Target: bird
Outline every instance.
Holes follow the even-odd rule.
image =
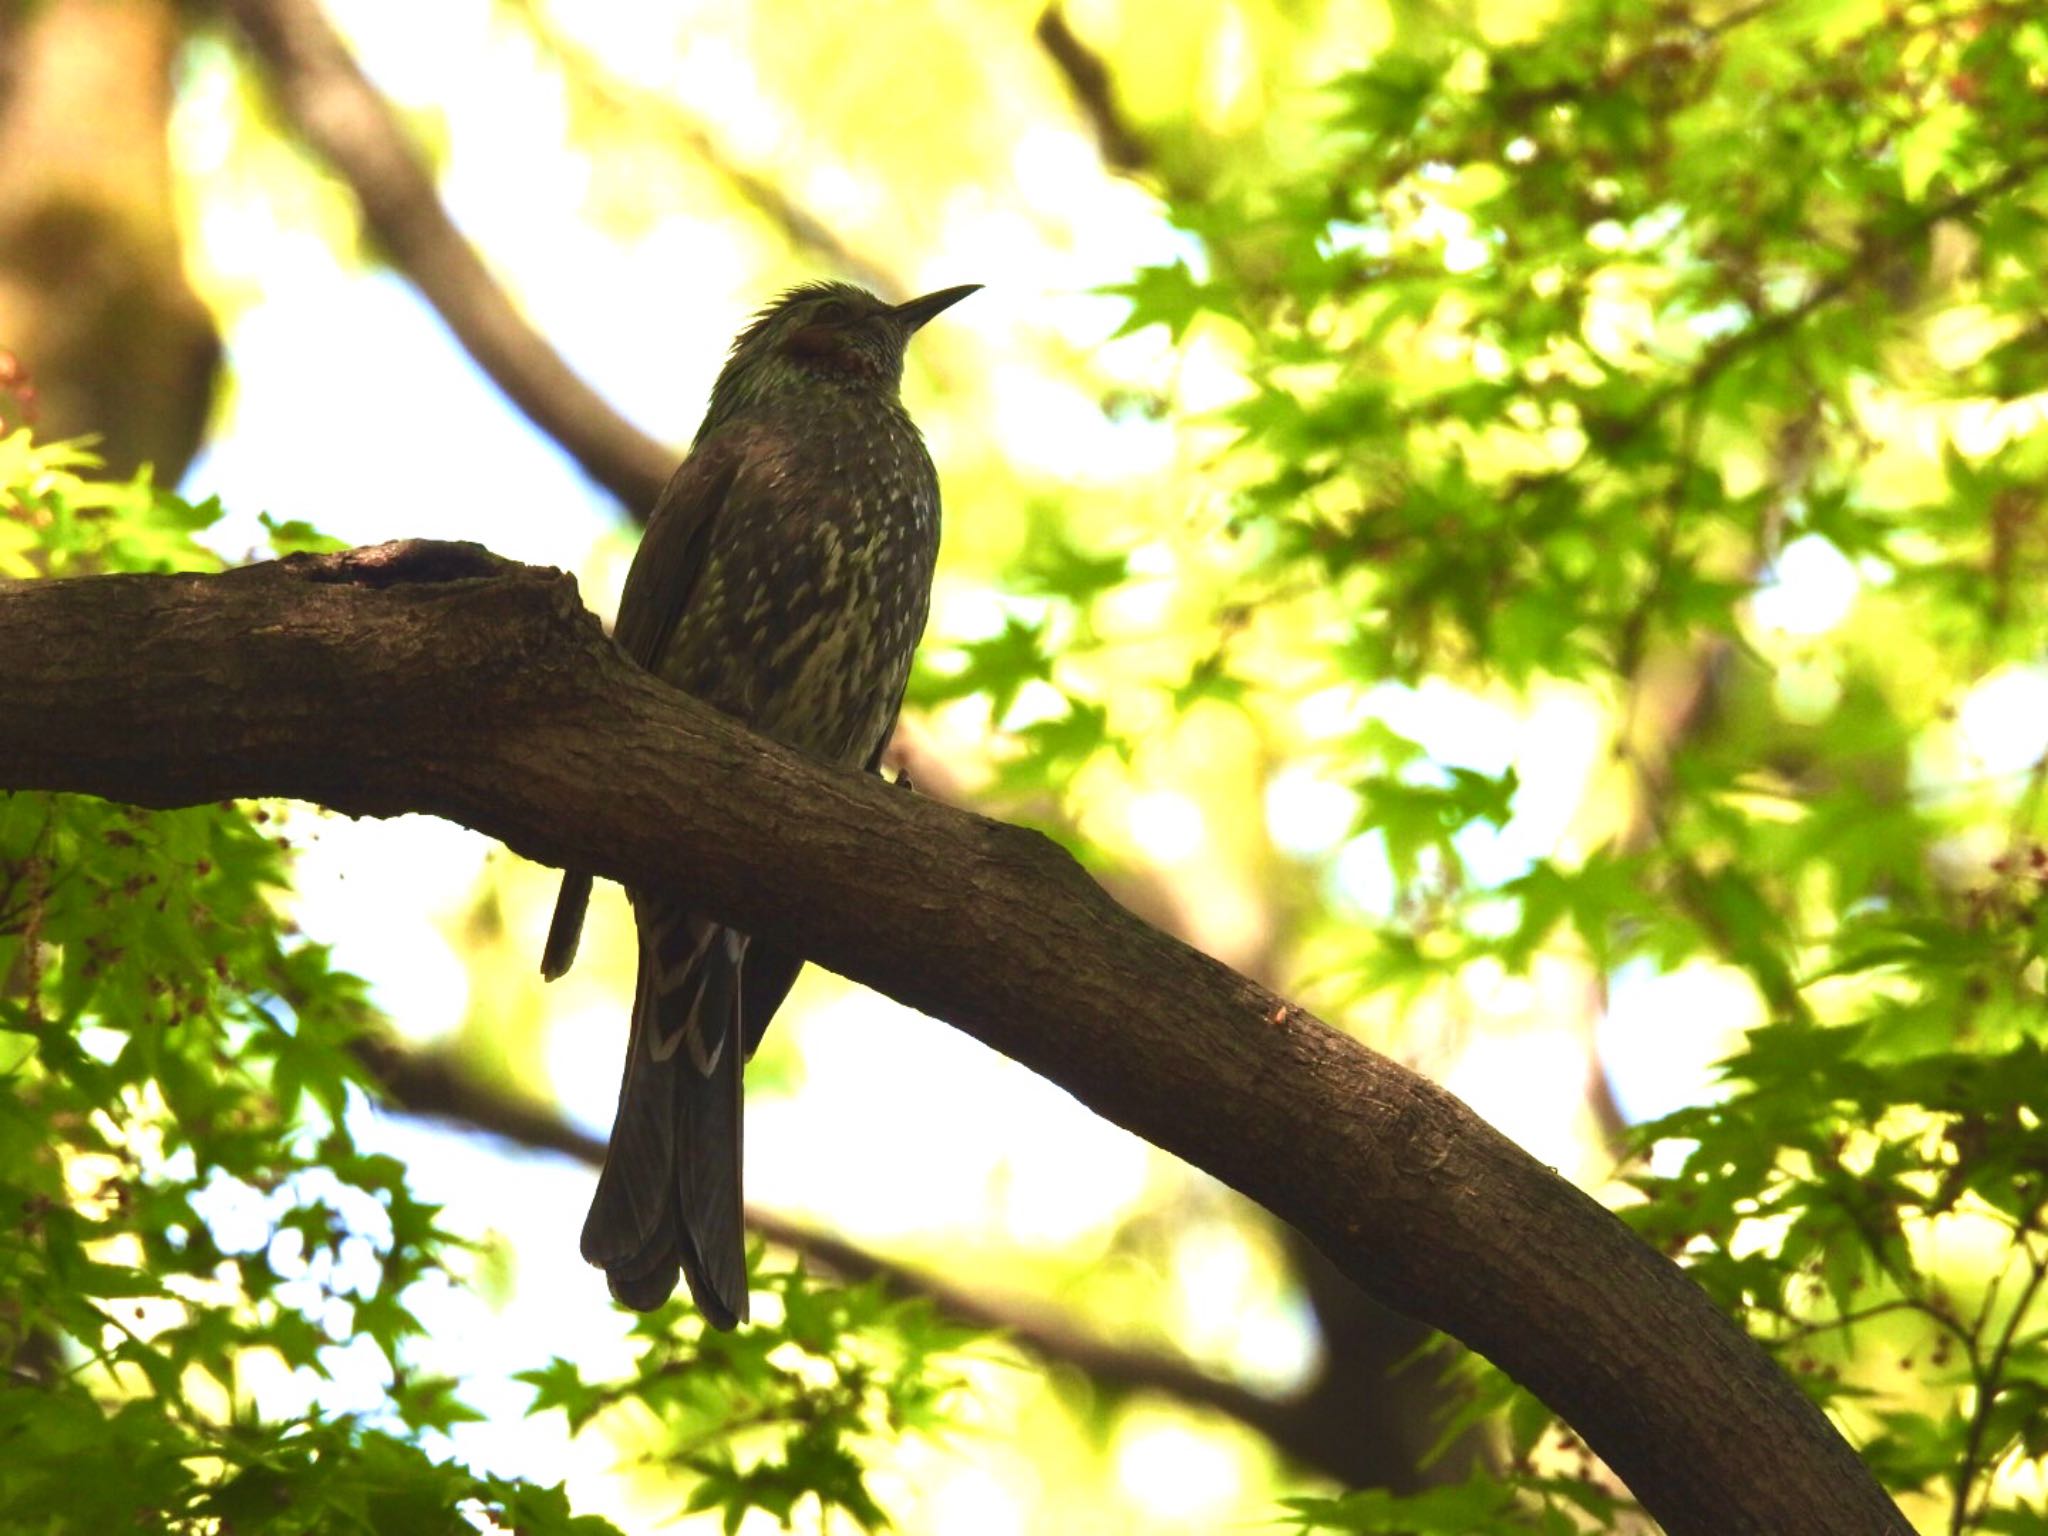
[[[899,395],[906,349],[914,333],[981,285],[952,286],[894,305],[853,284],[823,281],[794,287],[759,311],[734,342],[689,450],[656,502],[624,587],[612,638],[634,663],[772,739],[834,766],[879,773],[926,621],[940,535],[939,481],[932,460]],[[682,870],[673,889],[628,891],[638,936],[638,969],[628,1049],[611,1138],[580,1242],[584,1259],[605,1271],[613,1298],[642,1313],[665,1304],[681,1276],[707,1323],[729,1330],[749,1317],[742,1188],[742,1071],[804,963],[779,943],[740,932],[692,906]],[[589,872],[566,871],[542,959],[543,977],[556,980],[572,963],[592,885]]]

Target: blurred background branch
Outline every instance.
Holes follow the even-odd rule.
[[[1390,1337],[1338,1340],[1317,1386],[1285,1397],[1265,1394],[1206,1372],[1190,1361],[1147,1348],[1123,1346],[1083,1326],[1058,1308],[981,1283],[966,1283],[891,1259],[813,1224],[758,1206],[748,1208],[748,1230],[852,1283],[880,1279],[895,1294],[925,1297],[956,1323],[997,1331],[1048,1366],[1078,1372],[1095,1392],[1113,1397],[1134,1392],[1158,1393],[1192,1407],[1223,1414],[1265,1437],[1289,1462],[1352,1486],[1418,1487],[1419,1462],[1404,1438],[1415,1418],[1398,1379],[1376,1380],[1371,1364],[1391,1365]],[[524,1150],[556,1153],[595,1168],[604,1158],[604,1140],[577,1129],[548,1106],[523,1101],[479,1078],[459,1053],[412,1050],[390,1041],[359,1041],[358,1054],[398,1112],[451,1122],[461,1129],[501,1138]],[[1359,1399],[1359,1411],[1341,1412],[1322,1383],[1334,1372],[1363,1368],[1363,1377],[1340,1390]],[[1331,1280],[1348,1292],[1331,1311],[1362,1311],[1355,1288],[1331,1270]],[[1412,1348],[1422,1333],[1389,1313],[1386,1330],[1406,1333]],[[1375,1416],[1396,1433],[1373,1434]],[[1394,1403],[1392,1412],[1371,1405]]]
[[[1048,4],[1040,14],[1033,34],[1044,55],[1066,85],[1074,105],[1089,126],[1106,166],[1127,176],[1153,169],[1154,155],[1136,128],[1127,120],[1106,61],[1074,32],[1060,4]]]
[[[478,364],[532,422],[638,518],[645,518],[672,470],[678,453],[632,426],[575,372],[525,318],[443,207],[428,169],[395,113],[369,82],[314,0],[224,0],[224,7],[265,67],[280,107],[297,134],[352,190],[383,254],[412,280]]]

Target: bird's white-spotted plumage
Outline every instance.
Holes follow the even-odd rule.
[[[970,290],[948,290],[893,308],[854,288],[828,284],[794,291],[758,316],[736,344],[690,453],[662,495],[627,580],[614,636],[623,650],[658,676],[789,747],[838,766],[874,768],[891,731],[926,617],[939,538],[939,484],[922,440],[897,397],[904,346],[917,327]],[[615,1297],[642,1311],[664,1303],[681,1274],[709,1322],[728,1328],[748,1315],[741,1168],[741,1068],[801,966],[800,958],[696,911],[685,897],[690,871],[678,870],[673,887],[631,892],[641,949],[632,1034],[613,1134],[581,1243],[585,1258],[604,1268]],[[542,968],[559,976],[573,956],[590,877],[567,876]]]

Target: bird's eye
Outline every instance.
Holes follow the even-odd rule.
[[[844,300],[832,299],[823,302],[813,312],[812,323],[833,324],[842,323],[851,317],[851,308]]]

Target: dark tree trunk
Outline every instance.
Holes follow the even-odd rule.
[[[175,484],[198,447],[211,407],[221,352],[213,320],[185,279],[173,200],[167,130],[172,101],[171,69],[182,38],[182,14],[173,0],[7,0],[0,22],[0,347],[18,358],[35,390],[34,427],[43,439],[93,435],[110,474],[124,478],[149,462],[161,483]]]

